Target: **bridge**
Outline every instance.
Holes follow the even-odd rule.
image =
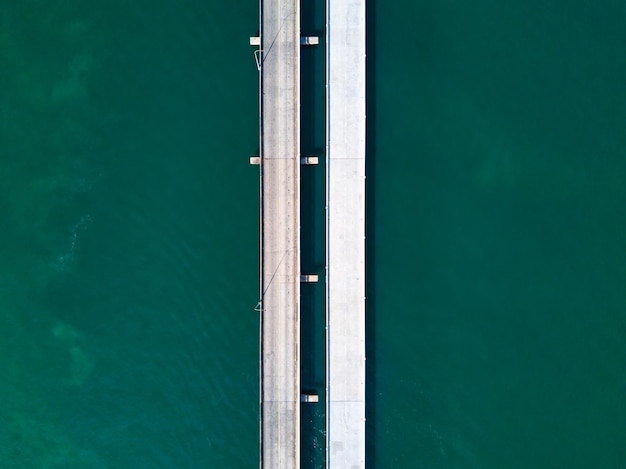
[[[300,282],[317,281],[317,276],[302,274],[300,266],[300,169],[302,164],[316,164],[317,158],[301,158],[300,131],[300,50],[302,46],[318,44],[318,38],[300,35],[300,0],[261,0],[260,37],[249,38],[251,45],[260,47],[255,53],[260,76],[260,156],[250,160],[260,166],[260,258],[260,344],[261,467],[268,469],[300,468],[300,405],[319,405],[315,396],[302,395],[300,384]],[[365,468],[365,0],[327,0],[326,37],[326,275],[325,279],[326,293],[326,468]]]

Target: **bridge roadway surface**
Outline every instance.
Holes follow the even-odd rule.
[[[360,469],[365,467],[365,130],[366,77],[365,58],[365,0],[327,0],[326,57],[327,88],[326,105],[327,138],[326,145],[326,256],[327,275],[326,280],[326,439],[326,468],[331,469]]]
[[[300,11],[299,0],[262,0],[261,23],[261,236],[261,460],[264,469],[300,468],[300,463],[300,95]]]

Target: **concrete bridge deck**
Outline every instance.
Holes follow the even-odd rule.
[[[261,44],[261,168],[261,383],[261,437],[262,467],[269,469],[298,468],[300,457],[300,117],[300,23],[299,0],[262,0]]]
[[[326,117],[327,126],[326,139],[326,204],[327,208],[326,231],[327,274],[326,283],[327,351],[326,390],[326,467],[330,469],[359,469],[365,467],[365,128],[365,26],[365,0],[327,0],[326,59],[327,78]]]

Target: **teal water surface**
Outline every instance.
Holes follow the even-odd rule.
[[[623,31],[626,9],[622,2],[535,1],[513,4],[484,0],[470,4],[448,1],[368,3],[368,468],[559,468],[622,468],[626,459],[626,197],[626,60]],[[0,468],[250,468],[258,466],[258,210],[258,169],[248,165],[248,157],[258,151],[258,76],[248,38],[258,30],[258,2],[148,2],[0,1],[0,392]],[[303,56],[303,151],[323,153],[323,72],[319,51]],[[323,335],[323,300],[318,291],[303,291],[303,318],[311,328],[304,331],[303,384],[323,393],[323,372],[319,365]],[[323,273],[323,205],[303,212],[305,268]],[[322,467],[320,412],[305,410],[303,467]],[[303,201],[323,204],[323,168],[303,171]],[[323,1],[303,5],[303,26],[320,34]]]
[[[375,156],[367,178],[375,192],[373,267],[375,280],[373,307],[375,339],[375,375],[369,398],[375,401],[373,433],[377,467],[606,468],[624,467],[626,456],[626,254],[626,190],[623,185],[626,175],[626,60],[622,50],[626,9],[621,1],[573,2],[556,1],[502,2],[487,0],[470,3],[447,1],[375,5]]]
[[[257,10],[251,2],[247,12],[234,5],[202,2],[105,2],[3,2],[2,7],[2,136],[0,176],[2,227],[0,247],[0,329],[1,333],[0,466],[20,468],[129,467],[253,467],[258,456],[258,316],[254,310],[258,297],[258,174],[248,166],[248,157],[257,147],[257,72],[246,37],[257,28]]]

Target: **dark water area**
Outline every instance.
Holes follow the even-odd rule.
[[[487,0],[469,5],[447,2],[368,3],[368,467],[619,468],[626,462],[626,192],[626,60],[623,28],[626,10],[622,2],[529,1],[515,6]],[[0,1],[0,388],[0,466],[10,468],[258,467],[258,219],[258,170],[247,159],[258,151],[258,75],[248,37],[258,32],[258,2],[148,2]],[[303,272],[324,274],[324,166],[303,168]],[[320,48],[303,52],[303,153],[324,157],[324,55]],[[322,283],[303,287],[303,388],[324,394]],[[303,467],[321,467],[324,439],[322,410],[303,408]],[[324,3],[303,4],[303,31],[323,36]]]
[[[375,150],[368,172],[375,175],[375,215],[369,224],[376,237],[369,269],[375,268],[375,373],[374,420],[376,467],[622,467],[625,460],[626,364],[626,245],[622,234],[626,225],[624,178],[626,174],[626,87],[626,61],[621,51],[626,10],[620,2],[526,2],[517,6],[490,1],[464,5],[446,1],[375,5]]]

